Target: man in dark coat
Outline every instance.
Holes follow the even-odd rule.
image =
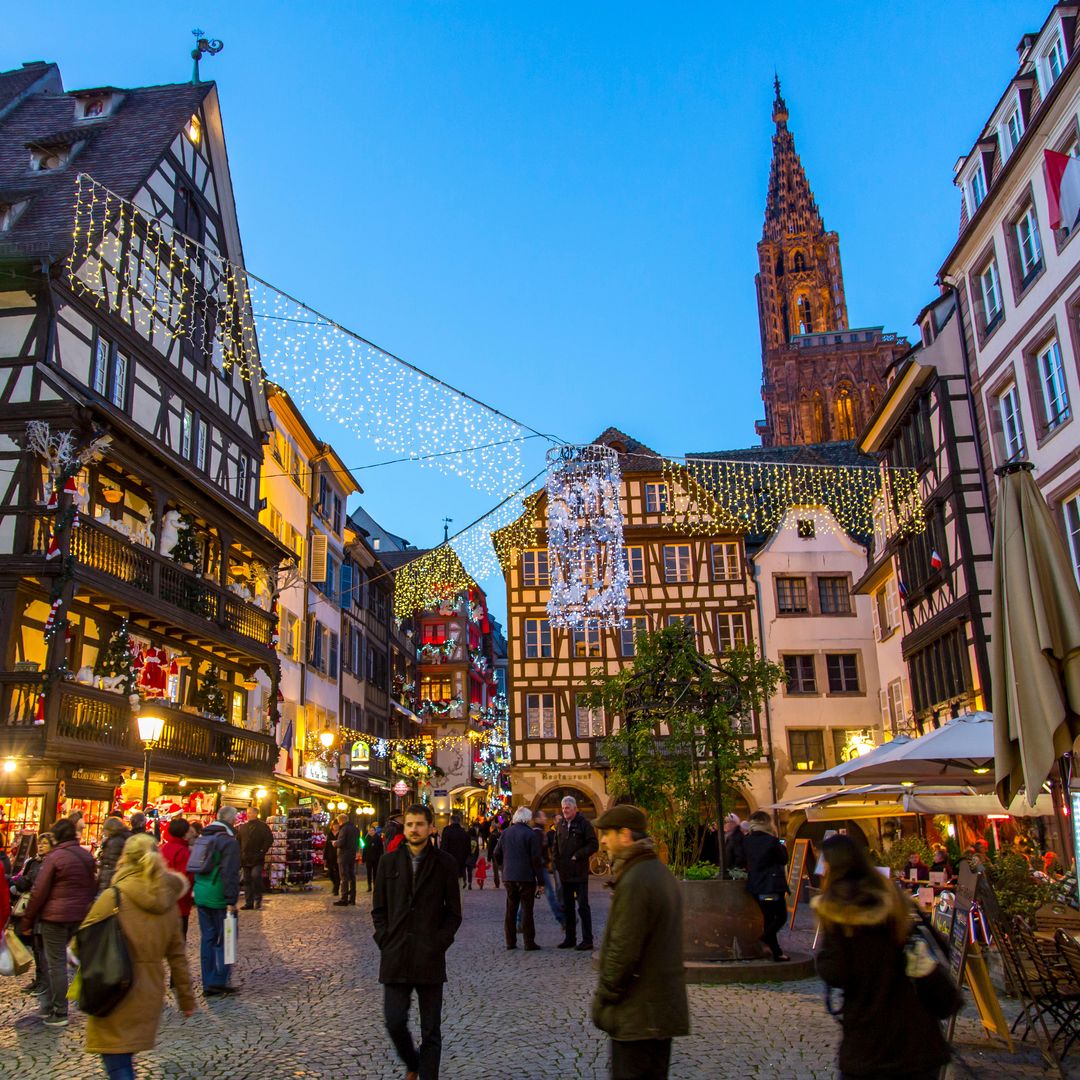
[[[243,873],[245,900],[244,909],[260,908],[262,903],[264,882],[263,878],[265,858],[273,843],[273,834],[268,825],[260,819],[258,807],[249,811],[247,821],[237,829],[237,837],[241,850],[241,865]]]
[[[333,906],[356,906],[356,858],[359,848],[360,833],[358,828],[346,814],[340,814],[338,818],[339,828],[336,841],[340,879],[341,897]]]
[[[776,837],[770,816],[762,810],[751,815],[748,820],[748,833],[743,840],[743,850],[747,872],[747,890],[756,900],[763,916],[764,930],[761,940],[769,949],[775,962],[789,960],[779,944],[777,936],[787,918],[787,850]]]
[[[108,816],[103,823],[103,840],[98,853],[98,893],[110,886],[111,880],[125,843],[132,834],[125,826],[122,818],[115,816]]]
[[[516,949],[516,924],[518,905],[522,910],[522,927],[525,951],[533,951],[539,948],[535,941],[534,904],[537,887],[543,885],[542,870],[542,850],[541,837],[532,829],[532,812],[529,807],[520,807],[515,813],[512,824],[500,836],[494,854],[496,862],[501,862],[506,892],[506,906],[504,924],[506,949]]]
[[[601,843],[612,861],[615,889],[601,948],[599,981],[592,1005],[592,1022],[611,1037],[611,1080],[661,1079],[668,1076],[673,1037],[689,1035],[689,1016],[682,951],[682,904],[679,884],[659,859],[654,844],[648,836],[645,812],[631,805],[614,806],[595,822]]]
[[[375,825],[371,825],[368,829],[362,852],[362,861],[365,866],[367,877],[367,892],[372,892],[379,862],[384,852],[382,839],[378,834]]]
[[[414,804],[404,814],[404,843],[380,859],[372,906],[375,942],[380,950],[379,980],[384,986],[384,1014],[387,1030],[407,1070],[407,1080],[438,1080],[441,1051],[441,1009],[446,972],[445,957],[463,917],[455,858],[431,845],[432,814],[428,805]],[[422,1042],[418,1052],[407,1024],[413,990],[418,998]]]
[[[565,918],[565,936],[558,948],[574,948],[576,929],[575,901],[581,918],[582,942],[576,946],[579,951],[593,951],[591,911],[588,896],[588,882],[590,874],[589,859],[600,849],[593,827],[578,810],[576,800],[568,795],[561,801],[562,817],[556,829],[555,860],[561,883]]]
[[[470,842],[468,834],[461,824],[461,818],[459,814],[452,814],[450,823],[443,828],[440,847],[444,851],[453,856],[457,865],[459,877],[464,886],[466,879],[466,865],[470,852]]]

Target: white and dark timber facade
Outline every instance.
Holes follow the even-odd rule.
[[[72,225],[78,174],[85,174],[156,219],[236,264],[243,262],[216,90],[212,83],[66,92],[56,65],[34,64],[0,75],[0,758],[15,758],[16,769],[0,774],[0,829],[35,828],[52,820],[58,809],[85,808],[96,821],[143,759],[129,696],[105,687],[93,670],[112,637],[126,624],[139,658],[140,694],[166,722],[154,759],[153,780],[166,785],[187,777],[231,800],[271,777],[279,755],[272,728],[278,713],[278,670],[268,572],[289,554],[258,522],[259,470],[270,419],[262,384],[223,367],[209,341],[220,338],[221,311],[195,310],[205,341],[158,318],[140,318],[136,300],[118,288],[101,295],[73,286]],[[101,461],[85,465],[51,512],[48,470],[27,444],[27,423],[37,420],[72,434],[78,447],[103,434],[112,439]],[[60,596],[66,629],[46,639],[45,628],[54,597]],[[199,684],[215,672],[220,693],[208,709]],[[188,560],[172,554],[180,531],[195,545]],[[63,524],[73,503],[78,512],[75,527]],[[47,558],[53,529],[60,557]]]

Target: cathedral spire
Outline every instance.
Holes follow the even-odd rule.
[[[763,239],[774,240],[800,233],[821,234],[824,230],[824,224],[795,146],[793,136],[787,126],[789,111],[780,91],[779,75],[774,75],[775,96],[771,115],[777,128],[773,138],[773,150],[764,220]]]

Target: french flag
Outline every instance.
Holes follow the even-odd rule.
[[[931,554],[930,563],[931,568],[936,571],[940,570],[943,565],[943,561],[939,553],[934,549]]]
[[[1074,227],[1080,214],[1080,158],[1044,149],[1043,168],[1049,206],[1050,228]]]
[[[905,583],[902,578],[898,576],[897,580],[898,584],[898,591],[901,598],[906,598],[908,594],[908,590]]]

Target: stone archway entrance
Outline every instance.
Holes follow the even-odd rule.
[[[533,807],[534,812],[543,810],[551,820],[557,818],[561,815],[561,802],[564,797],[570,796],[576,800],[579,811],[589,820],[595,819],[598,815],[599,811],[592,797],[581,788],[570,786],[563,786],[550,789],[541,795]]]

